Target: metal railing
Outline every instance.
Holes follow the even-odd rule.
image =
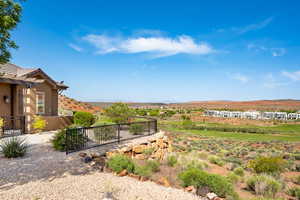
[[[25,116],[0,116],[0,118],[2,118],[4,122],[3,126],[0,130],[0,138],[5,137],[16,136],[20,135],[25,134]]]
[[[122,141],[128,140],[140,137],[147,136],[157,133],[157,119],[151,119],[147,118],[147,121],[145,121],[126,123],[114,124],[97,126],[93,127],[85,127],[66,129],[66,154],[103,145],[115,143],[119,143]]]

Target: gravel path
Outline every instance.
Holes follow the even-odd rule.
[[[117,177],[112,174],[100,173],[81,161],[77,153],[67,155],[62,152],[58,152],[53,150],[49,142],[54,133],[49,132],[42,134],[21,136],[26,139],[30,147],[26,156],[22,158],[14,159],[7,159],[0,155],[0,199],[5,200],[7,199],[12,200],[16,199],[29,200],[45,199],[49,200],[66,199],[101,199],[104,192],[110,191],[109,187],[112,187],[117,198],[127,200],[136,199],[140,200],[145,199],[171,199],[175,200],[188,199],[199,199],[193,195],[180,190],[163,187],[151,182],[141,182],[129,177]],[[117,148],[129,143],[140,143],[157,136],[152,136],[135,139],[119,145],[108,145],[84,151],[90,153],[94,152],[103,153],[109,149]]]

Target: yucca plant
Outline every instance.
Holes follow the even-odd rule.
[[[0,145],[0,152],[3,153],[6,158],[12,158],[21,157],[25,155],[27,151],[28,147],[24,139],[21,139],[16,137],[12,137],[12,138],[4,140]]]

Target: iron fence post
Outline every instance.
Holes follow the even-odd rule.
[[[120,129],[121,127],[119,123],[117,127],[118,131],[118,143],[120,143]]]
[[[69,128],[66,129],[66,134],[65,132],[66,136],[65,134],[66,140],[66,155],[68,155],[69,151],[69,140],[68,136]]]
[[[148,134],[151,135],[151,126],[149,125],[151,125],[149,120],[148,122]]]

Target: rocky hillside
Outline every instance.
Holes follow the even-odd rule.
[[[74,99],[68,97],[64,95],[59,95],[59,110],[62,111],[82,111],[94,113],[101,112],[102,109],[100,107],[91,105],[91,104],[78,101]]]

